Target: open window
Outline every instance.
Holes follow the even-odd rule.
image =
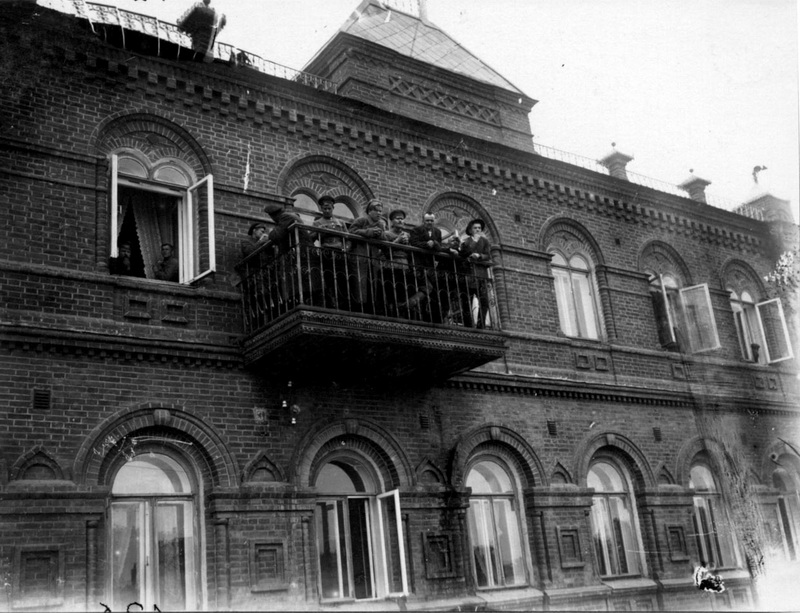
[[[764,341],[765,355],[767,363],[774,363],[793,358],[793,353],[789,338],[788,329],[780,300],[776,298],[756,304],[755,308],[761,337]]]
[[[656,276],[651,279],[651,290],[661,345],[667,347],[694,353],[716,349],[720,347],[719,339],[707,283],[679,289],[677,279],[669,273]]]
[[[194,182],[191,171],[177,160],[164,160],[152,166],[132,154],[113,154],[111,158],[111,193],[110,254],[113,264],[119,256],[119,246],[125,244],[129,246],[132,273],[121,273],[152,279],[161,279],[191,284],[215,271],[216,267],[215,248],[213,177],[208,175]],[[159,262],[163,259],[162,248],[165,244],[172,246],[172,272],[167,279],[159,271]]]
[[[379,481],[366,465],[352,457],[332,460],[322,468],[316,480],[316,487],[323,493],[316,505],[315,514],[319,588],[322,601],[366,600],[407,595],[408,587],[404,539],[400,512],[399,493],[396,489],[376,495]]]
[[[788,331],[781,303],[778,298],[756,303],[748,290],[742,290],[740,294],[728,287],[742,357],[747,360],[764,364],[779,362],[793,357]]]

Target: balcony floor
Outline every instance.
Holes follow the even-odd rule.
[[[503,332],[377,317],[312,307],[299,307],[280,317],[266,328],[245,339],[243,346],[245,360],[249,367],[269,376],[305,380],[369,381],[411,379],[418,381],[441,380],[502,357],[508,345]]]

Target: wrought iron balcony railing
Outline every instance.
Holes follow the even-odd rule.
[[[492,330],[500,329],[491,270],[488,266],[470,262],[446,252],[432,252],[395,243],[364,239],[348,234],[298,224],[292,227],[284,244],[266,244],[246,258],[238,267],[241,276],[245,334],[254,335],[294,309],[311,307],[370,317],[393,318],[409,322]]]

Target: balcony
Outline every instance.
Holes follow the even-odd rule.
[[[501,331],[490,268],[441,253],[434,254],[419,249],[296,224],[281,245],[266,243],[236,267],[241,277],[245,336],[243,350],[246,363],[266,375],[300,380],[325,378],[339,381],[432,380],[443,379],[504,356],[507,340]]]

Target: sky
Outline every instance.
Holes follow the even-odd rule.
[[[634,158],[627,170],[676,185],[689,176],[689,171],[711,182],[706,193],[740,203],[752,197],[757,189],[767,189],[776,196],[790,200],[797,222],[800,187],[800,140],[798,133],[798,0],[427,0],[430,20],[537,102],[529,116],[536,143],[595,159],[611,151],[611,143]],[[300,70],[356,10],[360,0],[212,0],[212,6],[226,14],[227,24],[218,39],[264,58]],[[191,5],[191,0],[99,0],[103,3],[150,15],[172,23]],[[767,166],[755,186],[752,174],[754,166]]]

